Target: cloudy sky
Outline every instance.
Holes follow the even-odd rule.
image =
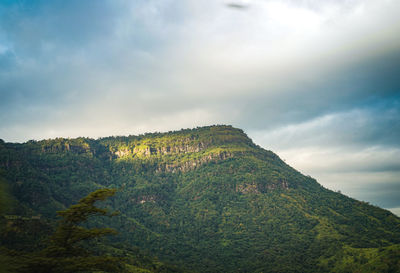
[[[202,0],[179,0],[41,1],[12,1],[0,0],[0,138],[12,142],[58,137],[126,135],[155,131],[165,131],[214,124],[229,124],[243,129],[258,144],[277,153],[291,165],[305,174],[313,176],[326,187],[389,209],[400,214],[400,0]]]

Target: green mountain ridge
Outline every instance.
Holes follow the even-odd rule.
[[[137,247],[163,261],[192,271],[203,272],[400,272],[400,219],[388,211],[323,188],[315,179],[304,175],[289,166],[275,154],[254,144],[242,130],[223,125],[218,125],[165,133],[154,133],[137,136],[100,138],[96,140],[87,138],[66,139],[62,138],[29,142],[21,144],[0,142],[0,179],[6,183],[15,201],[15,205],[8,209],[7,215],[17,215],[24,217],[41,215],[41,221],[54,222],[56,210],[64,209],[91,191],[104,187],[121,189],[107,205],[122,212],[120,216],[103,224],[117,229],[119,234],[110,245]],[[19,235],[11,230],[2,233],[2,245],[10,245],[17,241]],[[19,239],[21,248],[30,246]],[[4,225],[10,225],[10,219],[3,218]]]

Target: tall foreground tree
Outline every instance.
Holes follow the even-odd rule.
[[[96,201],[102,201],[115,194],[116,189],[101,189],[91,193],[82,199],[76,204],[65,210],[56,213],[62,217],[56,230],[51,237],[49,246],[37,253],[28,254],[18,258],[22,263],[15,268],[17,272],[53,273],[94,272],[92,271],[113,272],[123,272],[119,258],[106,255],[101,256],[92,254],[90,250],[84,246],[84,242],[108,235],[116,234],[115,229],[105,228],[86,228],[79,225],[90,217],[95,216],[113,216],[113,213],[110,214],[107,209],[100,208],[95,206]]]

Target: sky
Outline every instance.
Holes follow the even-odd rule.
[[[315,178],[325,187],[388,209],[400,216],[400,16],[400,0],[202,0],[162,0],[36,1],[0,0],[0,138],[11,143],[59,137],[96,137],[159,132],[215,124],[229,124],[244,130],[255,143],[276,153],[290,165],[302,172]]]

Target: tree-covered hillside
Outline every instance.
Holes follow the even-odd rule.
[[[400,219],[388,211],[325,189],[312,178],[303,175],[284,163],[277,155],[254,144],[242,130],[227,126],[210,126],[167,133],[154,133],[137,136],[111,137],[94,140],[86,138],[31,141],[21,144],[0,142],[0,178],[7,187],[13,200],[8,207],[2,220],[1,242],[5,247],[31,248],[39,242],[41,237],[28,235],[40,234],[44,227],[51,228],[56,216],[55,211],[64,209],[90,192],[100,188],[119,188],[118,192],[106,205],[121,212],[119,216],[102,223],[120,232],[112,241],[104,242],[111,248],[120,249],[137,247],[161,260],[192,271],[207,272],[400,272]],[[31,220],[12,219],[16,216]]]

